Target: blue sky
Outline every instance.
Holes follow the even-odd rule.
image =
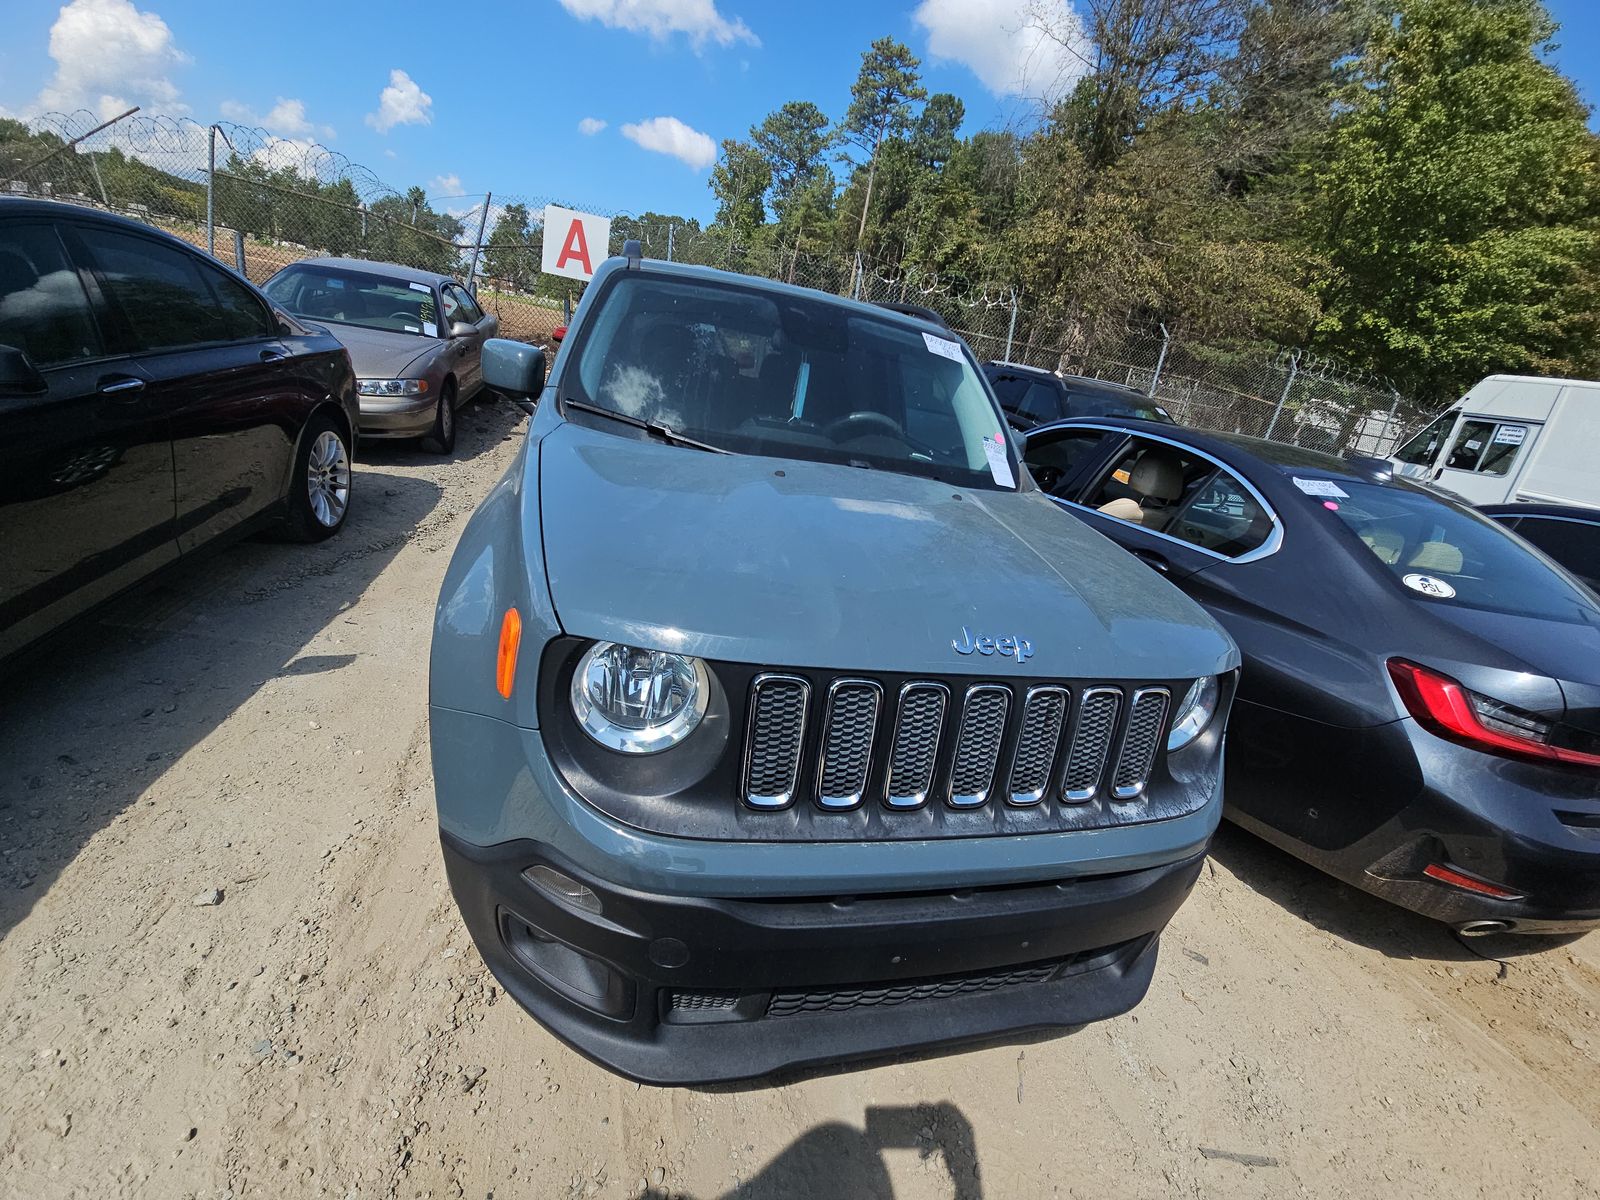
[[[144,104],[147,110],[264,125],[278,137],[325,143],[398,188],[420,184],[444,206],[465,206],[482,193],[556,199],[605,211],[661,211],[710,218],[709,161],[719,140],[738,135],[787,99],[811,99],[833,117],[842,116],[861,53],[875,37],[892,34],[922,56],[929,90],[952,90],[967,103],[967,130],[1029,120],[1031,96],[1080,69],[1075,55],[1024,27],[1028,0],[812,0],[805,4],[726,0],[476,0],[468,20],[437,4],[277,0],[272,4],[232,5],[216,0],[7,0],[6,35],[0,42],[0,112],[26,115],[43,109]],[[1593,0],[1551,0],[1551,10],[1566,25],[1557,62],[1577,78],[1590,104],[1600,99],[1600,5]],[[1080,45],[1067,0],[1055,0],[1065,41]]]

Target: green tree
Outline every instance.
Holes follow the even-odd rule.
[[[930,170],[939,170],[952,158],[959,143],[958,134],[965,117],[965,106],[959,98],[949,93],[937,93],[929,98],[915,124],[911,138],[912,145],[922,164]]]
[[[867,171],[857,233],[857,248],[864,238],[871,206],[880,152],[886,139],[903,136],[912,125],[914,104],[927,98],[918,73],[920,62],[906,46],[889,37],[874,40],[869,51],[863,53],[858,76],[851,89],[851,102],[839,131],[842,138],[868,156]]]
[[[717,200],[716,224],[724,229],[731,239],[748,243],[766,222],[765,197],[771,185],[772,174],[769,162],[759,149],[751,143],[726,138],[721,144],[719,158],[711,173],[710,185]]]
[[[830,173],[825,157],[832,143],[827,115],[810,101],[790,101],[774,111],[750,131],[750,142],[767,162],[771,178],[770,200],[773,211],[782,221],[795,194],[809,189]]]
[[[540,271],[541,246],[534,243],[530,228],[530,212],[525,204],[513,203],[505,206],[496,221],[486,242],[483,264],[484,273],[493,279],[505,281],[515,288],[526,291]]]
[[[1596,143],[1572,84],[1539,57],[1555,29],[1538,0],[1393,0],[1378,10],[1356,78],[1346,92],[1326,163],[1315,176],[1323,213],[1318,236],[1330,267],[1320,286],[1325,312],[1318,326],[1319,343],[1389,376],[1404,390],[1435,398],[1453,397],[1482,375],[1507,369],[1593,373],[1596,357],[1595,277],[1600,263],[1600,193]]]

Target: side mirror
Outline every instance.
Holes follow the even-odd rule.
[[[473,336],[478,330],[473,323],[465,321],[455,321],[448,327],[448,338],[455,339]]]
[[[16,397],[33,396],[45,393],[48,389],[48,383],[22,350],[0,343],[0,397]]]
[[[488,387],[512,398],[536,397],[543,389],[545,380],[545,359],[543,348],[508,339],[494,338],[486,341],[483,346],[482,365],[484,380]]]

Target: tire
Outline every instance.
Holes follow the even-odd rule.
[[[311,543],[324,540],[339,532],[347,518],[353,477],[348,436],[334,421],[325,416],[314,416],[307,424],[296,456],[283,525],[288,540]]]
[[[423,448],[433,453],[448,455],[454,450],[456,439],[456,383],[452,380],[446,380],[441,389],[433,430],[422,439]]]

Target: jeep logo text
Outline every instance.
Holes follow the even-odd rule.
[[[952,647],[958,654],[967,655],[977,653],[986,656],[997,654],[1007,657],[1013,657],[1019,662],[1025,661],[1033,655],[1034,650],[1030,640],[1014,636],[992,637],[973,634],[964,626],[959,638],[952,641]]]

